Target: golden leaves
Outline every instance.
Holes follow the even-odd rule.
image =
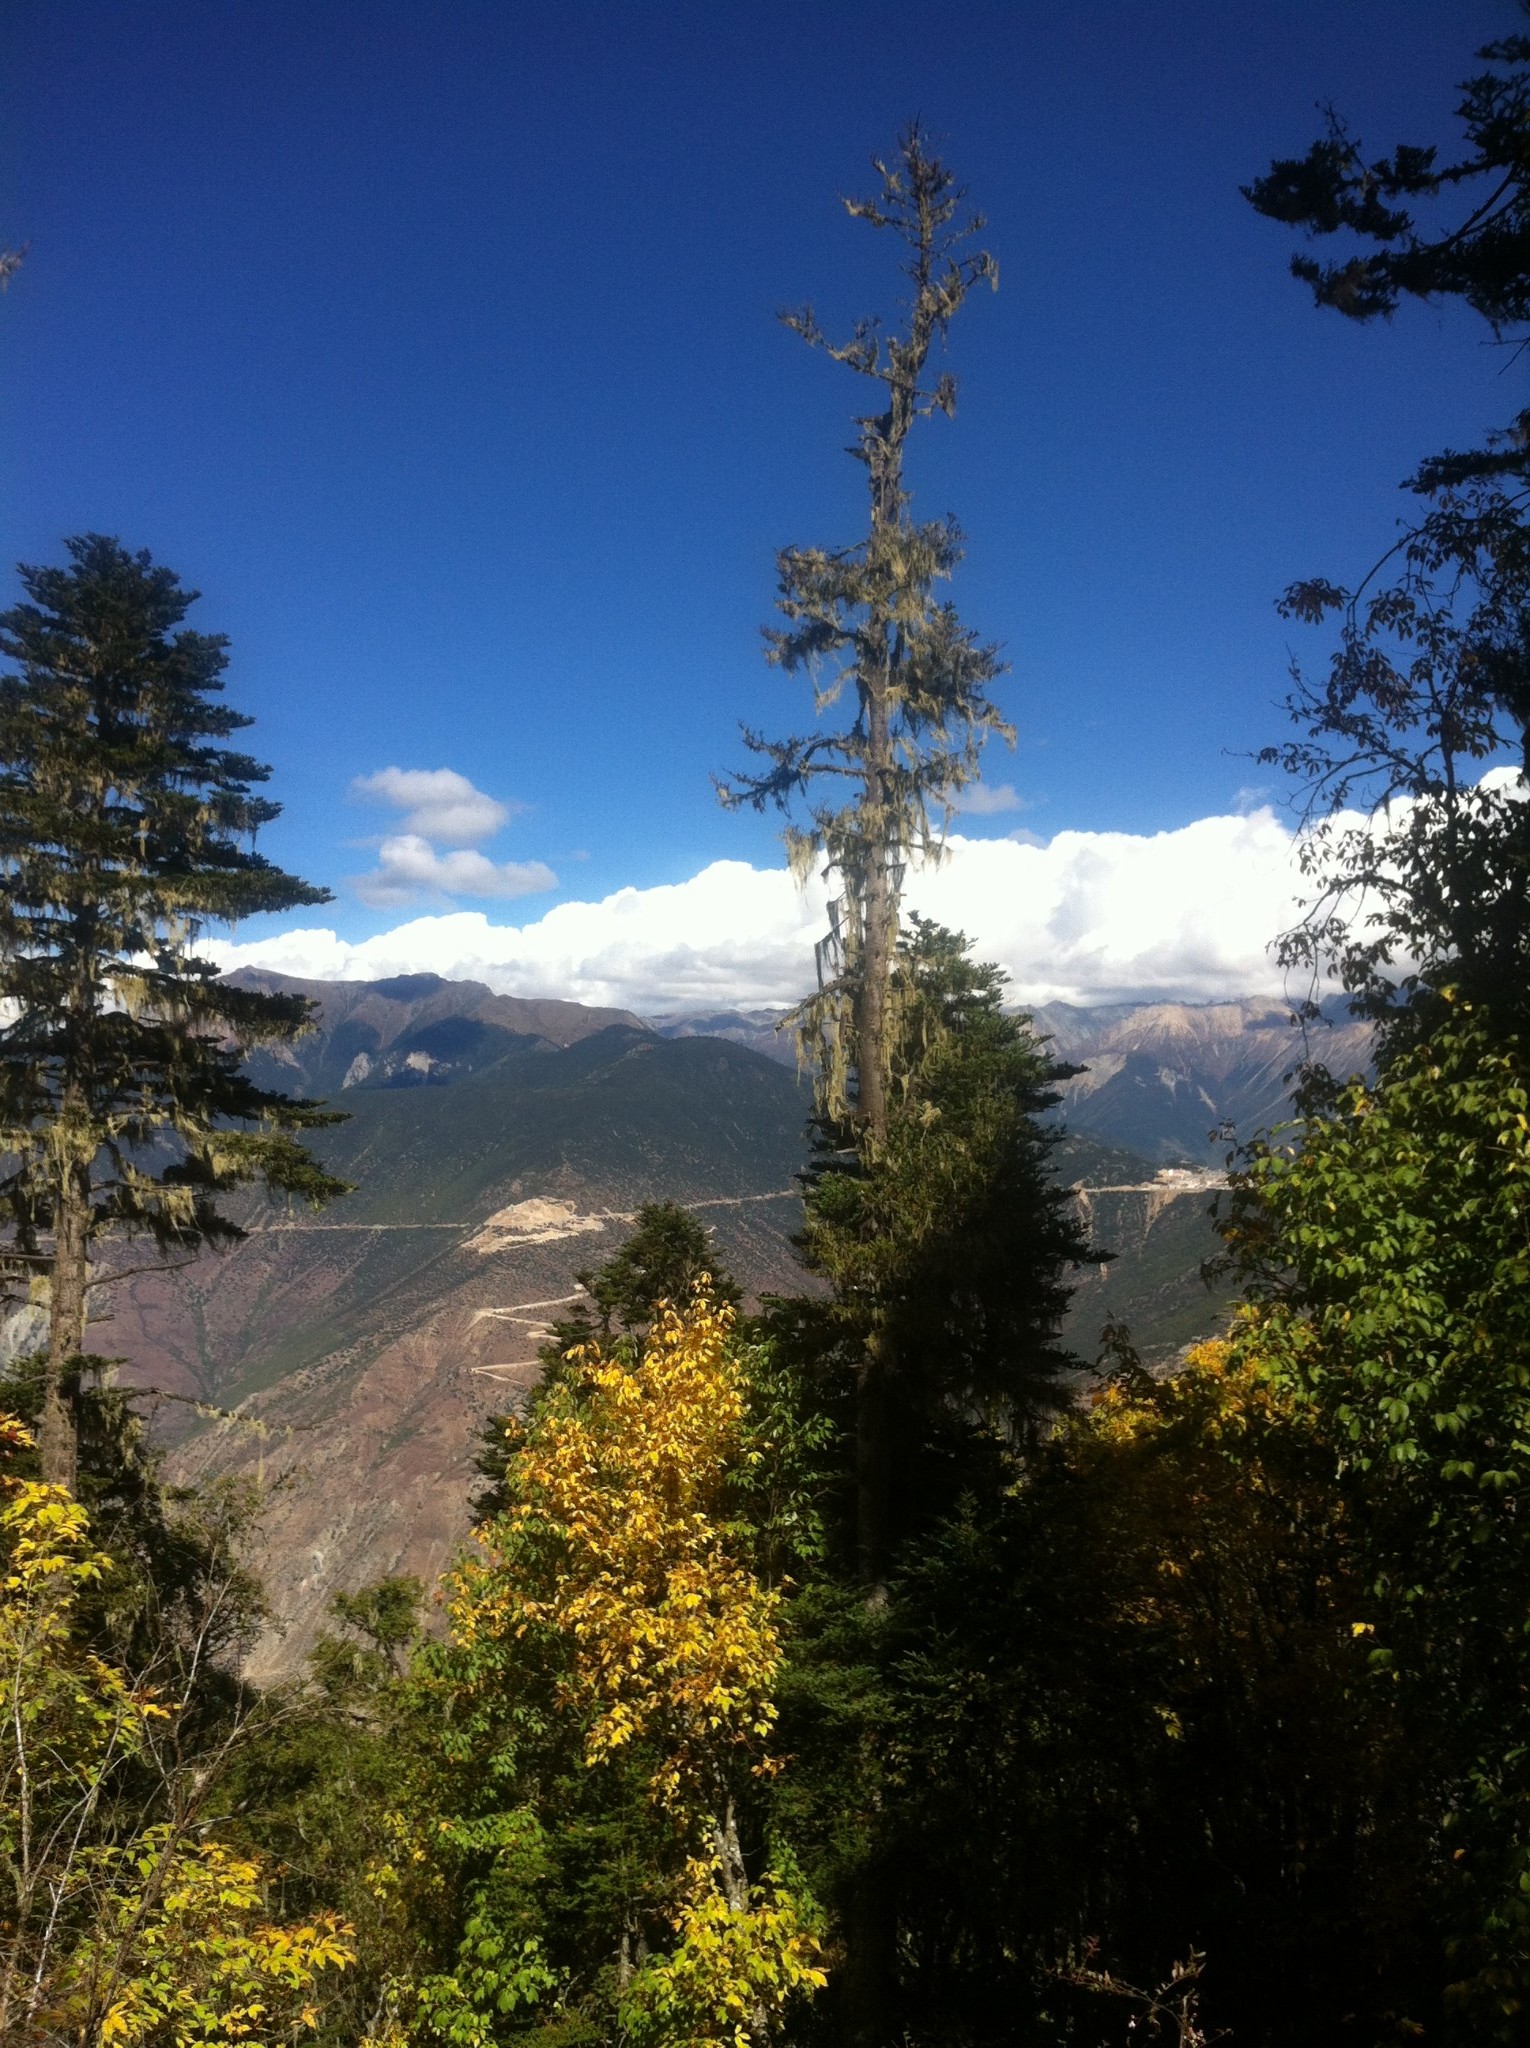
[[[780,1663],[776,1595],[758,1583],[727,1519],[728,1477],[742,1450],[746,1396],[742,1373],[727,1351],[733,1313],[699,1293],[684,1314],[666,1307],[657,1317],[640,1360],[632,1366],[591,1347],[570,1354],[571,1377],[552,1391],[513,1455],[510,1477],[518,1501],[500,1532],[486,1534],[487,1558],[460,1566],[451,1587],[450,1614],[459,1639],[523,1634],[535,1624],[551,1625],[572,1645],[564,1704],[587,1717],[585,1760],[593,1767],[636,1741],[657,1746],[651,1789],[667,1805],[712,1775],[717,1757],[764,1743],[776,1718],[770,1695]],[[508,1554],[517,1535],[533,1529],[551,1539],[554,1561],[544,1583],[517,1573]]]
[[[7,1860],[8,1903],[0,1928],[0,2035],[19,2019],[30,2037],[87,2038],[124,2048],[175,2043],[178,2048],[287,2040],[319,2023],[311,1995],[321,1973],[351,1963],[350,1929],[331,1913],[288,1927],[266,1921],[263,1867],[188,1825],[184,1783],[154,1745],[156,1725],[174,1721],[178,1712],[79,1640],[78,1601],[82,1588],[112,1568],[111,1559],[90,1547],[89,1516],[64,1488],[0,1474],[0,1729],[0,1809]],[[116,1802],[122,1766],[146,1764],[159,1774],[159,1810],[181,1811],[181,1820],[143,1823],[135,1791],[125,1829]],[[25,1450],[32,1438],[14,1419],[0,1416],[0,1449]]]
[[[647,1910],[668,1921],[674,1946],[644,1961],[621,1996],[621,2038],[653,2048],[753,2048],[779,2029],[787,2003],[825,1981],[812,1902],[772,1873],[750,1884],[734,1816],[739,1778],[769,1776],[780,1767],[765,1749],[777,1718],[773,1691],[780,1668],[779,1597],[754,1575],[749,1532],[730,1511],[732,1481],[749,1456],[745,1374],[730,1345],[734,1313],[708,1299],[703,1281],[685,1311],[661,1307],[636,1361],[591,1347],[573,1351],[525,1424],[511,1432],[505,1487],[513,1507],[482,1534],[482,1553],[461,1563],[447,1584],[453,1638],[482,1671],[495,1665],[470,1653],[492,1641],[531,1659],[538,1638],[558,1646],[558,1705],[577,1727],[585,1765],[593,1769],[633,1755],[686,1860],[651,1891]]]

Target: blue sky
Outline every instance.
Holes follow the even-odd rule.
[[[1331,98],[1372,145],[1438,134],[1475,46],[1519,21],[1512,5],[1363,0],[1125,6],[826,4],[307,5],[9,0],[0,34],[0,241],[32,248],[0,311],[0,559],[54,560],[64,534],[96,528],[149,548],[205,593],[195,623],[233,636],[230,697],[248,711],[286,813],[267,849],[340,894],[326,921],[352,941],[455,907],[443,894],[367,905],[344,879],[376,866],[376,840],[409,827],[406,805],[354,802],[354,778],[449,767],[511,814],[474,849],[556,887],[512,905],[519,920],[560,901],[681,883],[718,858],[775,863],[774,826],[718,811],[708,777],[737,761],[740,719],[780,733],[805,721],[803,693],[760,660],[777,545],[856,536],[863,474],[845,455],[854,381],[777,326],[776,309],[811,299],[831,328],[895,303],[894,249],[837,208],[913,111],[937,133],[989,219],[1002,290],[969,303],[952,332],[959,418],[929,425],[910,457],[919,510],[956,513],[970,537],[956,601],[1014,665],[1002,694],[1021,745],[990,769],[1027,807],[967,821],[971,836],[1165,833],[1248,805],[1249,749],[1273,733],[1290,637],[1271,601],[1299,573],[1354,574],[1389,541],[1412,463],[1508,414],[1504,355],[1462,314],[1418,308],[1369,331],[1318,314],[1285,270],[1291,242],[1238,196],[1273,154],[1304,150]]]

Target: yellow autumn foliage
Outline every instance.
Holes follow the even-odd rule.
[[[779,1595],[763,1586],[729,1539],[727,1480],[743,1449],[747,1389],[727,1348],[734,1312],[699,1296],[685,1313],[664,1307],[635,1366],[590,1348],[570,1353],[568,1380],[552,1390],[516,1454],[517,1499],[505,1535],[532,1528],[552,1539],[555,1559],[548,1583],[533,1587],[506,1565],[493,1528],[485,1536],[485,1555],[464,1562],[450,1580],[449,1612],[455,1638],[522,1636],[534,1624],[552,1624],[572,1646],[564,1703],[589,1718],[583,1748],[592,1767],[639,1739],[657,1750],[652,1790],[667,1805],[711,1785],[721,1755],[752,1748],[757,1770],[771,1768],[763,1749],[777,1716],[771,1693],[780,1667]]]
[[[827,1981],[814,1922],[788,1887],[769,1878],[743,1910],[731,1907],[723,1892],[716,1862],[696,1858],[689,1866],[674,1918],[677,1941],[673,1951],[650,1962],[629,1988],[620,2012],[626,2034],[640,2048],[751,2048],[770,2032],[787,1998],[821,1989]]]
[[[497,1660],[472,1656],[492,1643],[505,1650],[536,1635],[560,1645],[558,1705],[575,1720],[587,1769],[639,1754],[653,1805],[671,1822],[680,1859],[646,1907],[667,1921],[673,1938],[667,1952],[647,1955],[620,1995],[621,2038],[648,2048],[758,2048],[780,2030],[789,2001],[824,1985],[816,1909],[774,1870],[749,1881],[734,1815],[735,1788],[779,1769],[767,1747],[778,1716],[773,1695],[782,1662],[780,1595],[758,1578],[729,1491],[749,1457],[748,1386],[730,1342],[734,1311],[709,1299],[702,1285],[684,1311],[661,1306],[637,1358],[588,1347],[570,1353],[524,1428],[514,1427],[506,1486],[513,1504],[447,1581],[452,1640],[490,1685]]]
[[[264,1914],[264,1874],[257,1859],[237,1854],[196,1823],[203,1778],[157,1748],[153,1736],[176,1718],[177,1707],[78,1643],[77,1612],[82,1589],[113,1568],[109,1557],[91,1548],[88,1515],[66,1490],[44,1482],[0,1477],[0,2039],[167,2048],[286,2042],[319,2023],[315,1997],[321,1972],[351,1963],[350,1930],[331,1914],[299,1926],[270,1925]],[[0,1449],[29,1449],[29,1434],[12,1418],[0,1417]],[[136,1791],[124,1817],[117,1795],[125,1768],[134,1768]],[[144,1822],[145,1803],[172,1817]]]

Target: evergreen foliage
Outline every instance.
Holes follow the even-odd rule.
[[[971,960],[967,940],[915,915],[898,943],[888,1007],[894,1024],[889,1117],[885,1143],[869,1161],[856,1149],[854,1128],[821,1116],[805,1195],[804,1264],[827,1285],[827,1295],[774,1304],[768,1323],[781,1346],[813,1356],[824,1398],[853,1430],[856,1386],[868,1348],[883,1361],[879,1459],[888,1492],[878,1509],[886,1568],[903,1544],[920,1536],[972,1486],[1003,1487],[1041,1421],[1066,1398],[1067,1375],[1078,1367],[1058,1343],[1071,1269],[1095,1255],[1049,1165],[1061,1131],[1043,1118],[1058,1100],[1054,1087],[1074,1070],[1055,1061],[1022,1018],[1003,1011],[1003,972]],[[850,1565],[858,1536],[852,1508],[842,1529],[840,1557]]]
[[[842,1945],[833,1982],[839,2039],[883,2043],[920,1998],[917,1959],[939,1946],[950,1901],[925,1882],[921,1843],[925,1766],[908,1755],[915,1714],[905,1645],[923,1629],[961,1629],[966,1597],[947,1583],[935,1611],[922,1561],[974,1517],[986,1523],[1026,1472],[1043,1422],[1065,1402],[1071,1361],[1057,1343],[1071,1268],[1092,1252],[1048,1164],[1060,1133],[1042,1120],[1065,1073],[1021,1019],[1003,1012],[1004,976],[971,960],[965,939],[916,917],[899,942],[888,1014],[897,1021],[885,1144],[868,1161],[847,1126],[820,1117],[802,1241],[804,1261],[828,1291],[770,1303],[764,1320],[769,1358],[794,1370],[797,1398],[825,1427],[812,1461],[825,1549],[800,1561],[781,1692],[784,1735],[795,1762],[777,1794],[781,1823],[834,1916]],[[867,1559],[868,1495],[882,1550]],[[964,1761],[979,1780],[987,1767],[976,1752]]]
[[[46,1282],[50,1311],[48,1383],[38,1426],[47,1476],[68,1484],[75,1473],[74,1427],[67,1399],[83,1346],[91,1252],[103,1234],[147,1235],[165,1257],[241,1236],[218,1198],[248,1182],[317,1204],[344,1190],[304,1151],[299,1135],[333,1120],[315,1107],[254,1086],[241,1068],[245,1052],[300,1032],[308,1011],[302,1000],[233,988],[194,949],[205,926],[327,898],[254,852],[253,839],[279,808],[254,792],[269,771],[224,742],[251,721],[219,702],[226,640],[178,628],[194,598],[169,571],[99,535],[70,541],[68,568],[22,568],[28,600],[0,616],[0,653],[15,666],[0,682],[0,998],[8,1008],[0,1033],[0,1195],[10,1227],[3,1270],[14,1279]]]
[[[632,1233],[599,1269],[580,1269],[575,1277],[586,1298],[553,1325],[542,1351],[544,1365],[553,1366],[573,1348],[597,1342],[606,1348],[640,1342],[661,1305],[684,1303],[704,1281],[708,1298],[721,1307],[737,1308],[742,1297],[737,1283],[721,1263],[707,1229],[683,1205],[667,1202],[648,1202],[639,1206]]]

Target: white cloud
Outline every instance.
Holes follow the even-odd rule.
[[[1148,997],[1206,1000],[1280,989],[1267,942],[1293,920],[1300,883],[1293,861],[1295,835],[1267,806],[1248,815],[1211,817],[1158,835],[1064,831],[1045,843],[952,836],[947,861],[908,876],[909,906],[969,934],[980,954],[1010,971],[1017,1000],[1099,1002]],[[523,926],[495,923],[481,910],[420,917],[356,945],[325,929],[297,929],[275,937],[211,947],[223,966],[256,965],[315,979],[367,979],[420,970],[482,981],[505,993],[556,996],[644,1011],[792,1001],[812,986],[813,942],[825,928],[825,888],[817,878],[800,894],[785,871],[720,860],[681,884],[623,889],[597,902],[564,902]],[[426,846],[423,855],[396,856],[401,885],[468,893],[462,876]]]
[[[375,907],[402,905],[423,893],[508,899],[544,892],[557,886],[557,876],[542,861],[497,864],[473,849],[438,852],[426,838],[413,833],[384,839],[379,850],[379,866],[374,872],[351,879],[353,888],[362,901]]]
[[[396,907],[424,896],[511,899],[555,888],[557,876],[541,861],[496,863],[473,846],[494,836],[523,805],[503,803],[478,789],[468,778],[450,769],[403,769],[393,765],[352,781],[352,795],[362,801],[386,804],[403,813],[399,831],[381,839],[377,869],[350,881],[359,900],[373,907]]]
[[[1012,783],[992,784],[980,780],[967,786],[955,795],[953,807],[962,813],[974,816],[985,816],[1032,809],[1030,801],[1019,796]]]
[[[404,833],[459,848],[474,845],[495,835],[521,805],[509,806],[478,790],[468,778],[450,769],[408,770],[390,766],[370,775],[356,777],[352,784],[353,795],[363,801],[383,803],[404,813],[401,823]]]

